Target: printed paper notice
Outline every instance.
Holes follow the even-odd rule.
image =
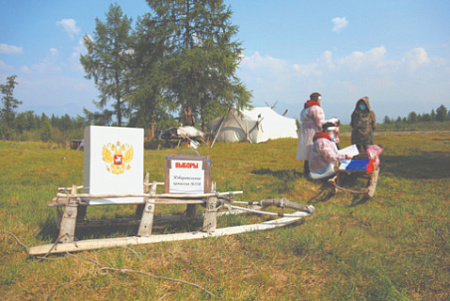
[[[358,149],[357,149],[356,145],[351,145],[351,146],[338,150],[339,154],[348,155],[352,157],[358,155],[359,153]]]
[[[202,162],[200,161],[172,160],[172,167],[169,172],[169,193],[182,193],[199,194],[204,193],[205,172],[202,168]]]

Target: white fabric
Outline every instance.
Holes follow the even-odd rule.
[[[201,131],[192,126],[185,126],[177,128],[177,133],[179,136],[183,135],[189,137],[204,137],[204,133]]]
[[[312,106],[301,111],[300,117],[301,126],[300,130],[300,134],[298,138],[298,146],[296,160],[308,160],[309,156],[311,152],[311,147],[313,143],[313,137],[315,133],[321,131],[321,127],[325,122],[325,116],[324,112],[322,108],[318,106]]]
[[[345,154],[341,154],[339,153],[335,143],[325,138],[318,138],[314,143],[312,147],[311,152],[309,159],[309,163],[310,173],[311,178],[316,179],[324,178],[333,175],[335,172],[335,162],[345,159]]]
[[[311,170],[309,175],[311,179],[313,179],[315,180],[324,178],[332,176],[336,173],[334,164],[333,163],[329,163],[322,168],[318,170]]]
[[[231,142],[244,141],[246,140],[246,132],[249,132],[249,138],[252,143],[259,143],[267,141],[270,139],[289,138],[297,138],[297,128],[295,119],[282,116],[277,113],[269,107],[257,107],[251,110],[242,110],[242,116],[239,116],[236,110],[233,108],[224,121],[219,133],[216,133],[218,141],[227,141]],[[222,117],[214,119],[210,126],[211,130],[218,130]]]

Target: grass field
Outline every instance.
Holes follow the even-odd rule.
[[[316,206],[316,215],[285,228],[193,241],[185,241],[49,256],[45,259],[30,257],[6,230],[16,235],[25,246],[33,246],[55,242],[57,234],[54,208],[47,208],[45,203],[53,198],[57,188],[83,183],[83,153],[38,142],[0,142],[0,262],[0,300],[450,300],[450,132],[441,133],[409,134],[380,133],[374,142],[386,146],[381,158],[381,171],[375,196],[369,200],[342,191],[333,196],[325,183],[308,181],[302,176],[303,162],[295,161],[297,140],[284,139],[261,144],[238,143],[234,144],[216,143],[213,148],[201,147],[198,151],[212,160],[212,179],[217,182],[217,191],[244,190],[242,200],[249,201],[285,197],[294,202]],[[145,170],[150,172],[152,180],[163,181],[165,155],[178,153],[175,149],[145,150]],[[75,233],[79,239],[114,237],[133,235],[136,228],[93,228]],[[99,208],[89,208],[87,218],[92,219],[132,216],[135,208],[131,206],[107,206]],[[201,220],[155,228],[156,233],[195,230],[201,227]],[[219,218],[219,227],[253,222],[254,217]],[[173,206],[156,209],[156,214],[181,213],[185,208]],[[150,275],[181,280],[196,284],[206,290],[188,284],[157,278]],[[341,139],[341,146],[349,146],[349,137],[344,135]],[[100,265],[118,270],[102,270]]]

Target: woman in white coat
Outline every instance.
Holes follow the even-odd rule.
[[[308,162],[310,155],[313,142],[313,137],[316,132],[320,132],[325,121],[325,115],[323,110],[321,107],[321,94],[317,92],[310,94],[310,99],[304,104],[304,108],[300,114],[300,119],[301,125],[299,137],[298,142],[298,146],[296,160],[304,160],[304,172],[305,176],[309,176],[309,166]]]
[[[348,155],[339,153],[335,142],[337,128],[334,123],[328,122],[322,126],[322,131],[315,134],[313,138],[313,143],[309,159],[310,175],[310,179],[320,179],[327,178],[336,174],[336,166],[339,161],[352,158]]]

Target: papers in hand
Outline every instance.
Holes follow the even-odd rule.
[[[345,155],[349,155],[351,157],[355,156],[359,154],[359,152],[356,146],[357,145],[351,145],[351,146],[338,150],[339,154]]]

